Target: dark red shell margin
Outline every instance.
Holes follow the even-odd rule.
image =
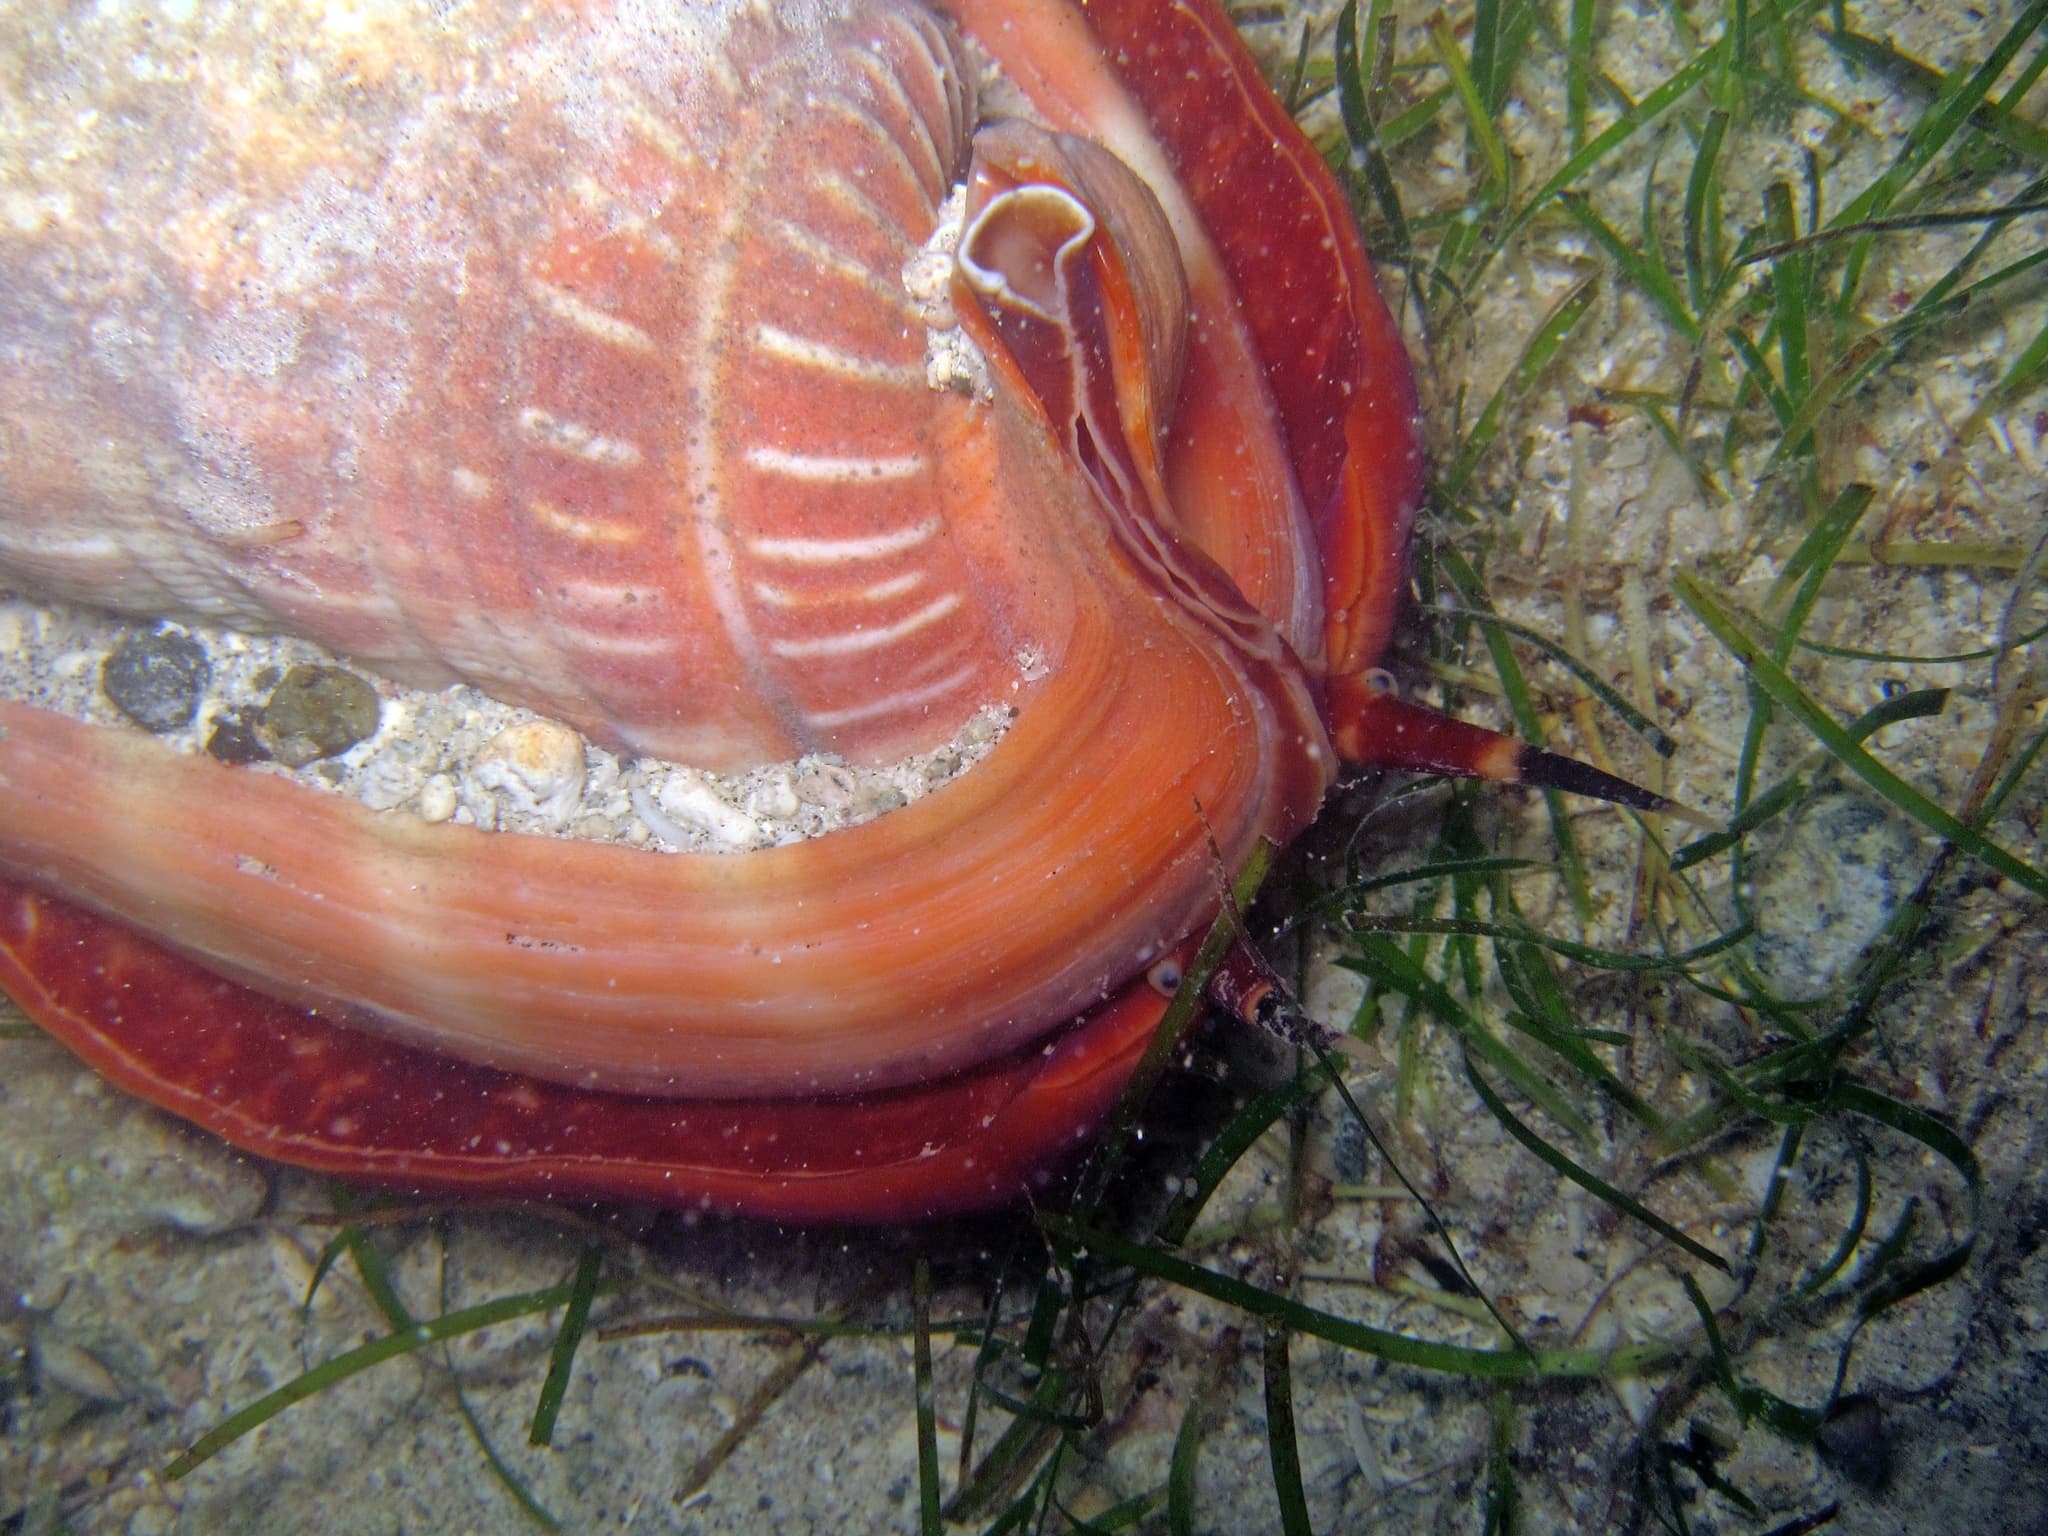
[[[1338,676],[1374,667],[1385,653],[1406,584],[1406,549],[1426,477],[1413,373],[1398,327],[1378,287],[1349,205],[1314,147],[1295,125],[1226,15],[1208,0],[1079,0],[1079,6],[1126,87],[1140,101],[1223,258],[1261,358],[1320,547],[1329,613],[1328,672]]]
[[[0,984],[28,1013],[109,1081],[253,1153],[304,1168],[406,1188],[636,1200],[802,1221],[911,1219],[1004,1203],[1029,1187],[1030,1174],[1057,1166],[1113,1106],[1165,1006],[1143,986],[1053,1042],[942,1082],[883,1095],[796,1104],[668,1100],[593,1092],[473,1066],[360,1032],[259,994],[98,916],[16,884],[0,880]]]

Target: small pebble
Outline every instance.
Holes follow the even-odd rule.
[[[459,795],[454,780],[446,774],[436,774],[422,785],[418,798],[418,813],[422,819],[430,823],[445,822],[454,816],[459,804]]]
[[[376,692],[366,680],[342,667],[300,664],[291,668],[278,683],[263,708],[261,734],[276,760],[289,767],[300,768],[319,759],[335,756],[375,733],[381,711]]]
[[[101,686],[109,700],[135,723],[152,732],[162,734],[180,730],[189,725],[212,672],[203,648],[188,636],[167,630],[129,635],[111,653],[102,667]]]
[[[1840,1399],[1829,1411],[1816,1436],[1817,1444],[1823,1455],[1848,1479],[1867,1490],[1879,1491],[1890,1481],[1892,1460],[1889,1434],[1882,1409],[1875,1399],[1861,1393]]]
[[[578,733],[552,720],[536,720],[507,727],[492,738],[471,766],[470,777],[475,784],[503,795],[508,809],[536,818],[551,830],[559,828],[578,807],[584,790],[586,767],[583,743]]]
[[[57,1338],[46,1335],[34,1339],[31,1355],[39,1377],[44,1383],[62,1388],[85,1400],[103,1403],[121,1402],[128,1395],[106,1365],[86,1350]]]
[[[804,803],[830,810],[841,810],[853,805],[857,791],[857,782],[851,772],[842,765],[814,760],[804,762],[795,786],[796,792]]]
[[[271,760],[271,753],[265,745],[249,712],[239,710],[216,717],[206,743],[206,752],[219,761],[232,766]]]
[[[660,814],[674,824],[674,830],[696,831],[708,836],[713,844],[730,850],[755,847],[765,840],[761,824],[720,795],[705,775],[693,769],[677,769],[668,775],[654,800]],[[655,832],[672,841],[678,841],[667,826],[654,825]],[[647,807],[641,807],[644,818]]]
[[[1880,800],[1850,789],[1818,793],[1753,842],[1750,894],[1757,926],[1754,955],[1760,970],[1773,985],[1797,995],[1812,995],[1848,981],[1867,946],[1881,934],[1897,907],[1918,880],[1927,860],[1916,825]]]
[[[788,765],[780,765],[765,773],[747,794],[744,807],[755,816],[771,820],[786,820],[799,814],[802,804],[797,789],[796,773]]]
[[[372,810],[387,811],[399,808],[412,798],[414,771],[411,764],[393,755],[371,760],[355,775],[352,793],[361,803]],[[329,764],[315,766],[316,773]]]
[[[1363,1183],[1372,1166],[1372,1150],[1363,1125],[1358,1119],[1347,1114],[1337,1122],[1329,1147],[1332,1175],[1338,1183],[1353,1184]]]

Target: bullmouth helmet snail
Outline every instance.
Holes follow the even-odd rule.
[[[0,229],[0,573],[12,623],[75,661],[17,671],[0,701],[0,987],[111,1081],[259,1155],[388,1184],[657,1200],[790,1219],[894,1219],[1001,1203],[1032,1187],[1102,1121],[1161,1019],[1170,974],[1219,908],[1219,873],[1305,829],[1344,762],[1522,779],[1657,803],[1598,774],[1402,702],[1378,685],[1423,476],[1410,367],[1341,195],[1212,0],[822,0],[779,4],[558,6],[281,8],[260,38],[245,20],[19,8],[2,38],[29,106],[0,137],[11,218]],[[341,671],[367,699],[371,728],[334,746],[285,708]],[[83,611],[115,618],[82,653]]]

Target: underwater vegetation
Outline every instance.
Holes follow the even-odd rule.
[[[1906,1528],[2028,1513],[2041,1433],[2020,1338],[2040,1295],[2042,915],[2040,132],[2026,106],[2043,63],[2040,6],[1924,22],[1876,5],[1607,6],[1238,8],[1275,84],[1343,181],[1416,355],[1432,476],[1415,540],[1413,612],[1385,663],[1404,694],[1612,768],[1714,818],[1712,831],[1514,789],[1373,778],[1346,788],[1241,922],[1317,1018],[1357,1043],[1324,1055],[1212,1029],[1164,1061],[1148,1108],[1118,1106],[1104,1151],[1017,1216],[901,1236],[377,1201],[257,1170],[89,1092],[39,1041],[11,1041],[8,1231],[32,1234],[10,1407],[9,1493],[25,1522],[212,1524],[304,1486],[303,1519],[385,1481],[483,1522],[793,1524],[812,1517],[938,1529],[1851,1528],[1877,1508]],[[808,1445],[830,1424],[853,1446],[822,1470]],[[2001,1454],[1960,1459],[1949,1419]],[[474,1468],[427,1488],[414,1463]]]

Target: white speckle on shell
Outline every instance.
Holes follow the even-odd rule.
[[[958,392],[984,400],[993,399],[993,386],[987,363],[976,344],[960,325],[952,301],[952,278],[957,259],[956,253],[965,218],[965,187],[957,185],[940,207],[937,225],[920,250],[903,265],[903,286],[926,326],[926,373],[928,386],[934,390]]]

